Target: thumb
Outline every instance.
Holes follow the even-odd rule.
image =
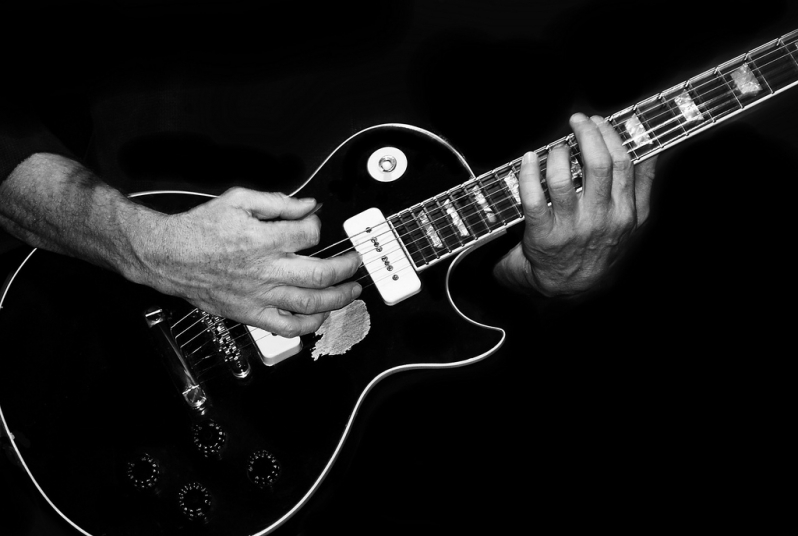
[[[241,188],[235,188],[222,195],[229,196],[229,200],[232,205],[247,211],[254,217],[262,220],[279,219],[293,220],[302,218],[309,215],[319,206],[315,199],[309,198],[294,198],[281,193],[259,191]]]

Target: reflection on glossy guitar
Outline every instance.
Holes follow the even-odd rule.
[[[17,457],[44,498],[78,533],[94,535],[220,534],[237,536],[270,533],[295,514],[319,487],[341,451],[355,417],[370,390],[384,377],[403,370],[455,367],[473,363],[493,353],[505,339],[503,330],[479,324],[461,314],[453,299],[452,272],[472,250],[522,220],[517,177],[519,159],[475,178],[462,156],[438,136],[412,126],[390,123],[363,130],[341,144],[295,195],[324,201],[321,245],[306,254],[329,256],[353,247],[363,255],[363,298],[333,315],[317,334],[288,340],[208,314],[83,262],[40,251],[32,252],[3,291],[0,321],[7,356],[0,380],[0,417]],[[798,32],[793,32],[608,117],[636,163],[798,84]],[[207,199],[206,195],[183,192],[161,192],[135,195],[139,201],[165,211],[182,211]],[[570,145],[574,185],[581,189],[581,159],[573,135],[557,141]],[[538,151],[542,167],[546,167],[546,146]]]

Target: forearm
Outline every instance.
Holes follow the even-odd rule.
[[[134,203],[118,191],[105,184],[79,163],[58,155],[38,153],[21,162],[0,186],[0,225],[11,234],[33,246],[82,259],[116,271],[134,281],[143,282],[138,253],[149,228],[153,227],[160,214]]]

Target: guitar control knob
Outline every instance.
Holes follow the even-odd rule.
[[[201,521],[206,519],[211,509],[212,505],[211,494],[204,486],[195,482],[184,485],[180,490],[178,494],[178,500],[181,511],[190,521]]]
[[[226,441],[226,433],[219,424],[211,420],[196,424],[192,428],[192,436],[193,444],[202,455],[207,458],[218,456]]]
[[[126,472],[129,482],[136,488],[140,490],[145,490],[153,488],[158,482],[160,475],[160,470],[158,462],[151,456],[146,453],[127,463],[127,472]]]
[[[248,460],[247,471],[247,475],[251,482],[261,489],[272,487],[279,477],[281,470],[280,464],[272,454],[265,450],[261,450],[252,454]]]

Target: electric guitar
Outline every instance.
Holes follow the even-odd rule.
[[[295,195],[324,201],[322,240],[307,255],[330,256],[354,247],[363,255],[364,295],[347,307],[333,313],[316,334],[287,339],[207,313],[83,262],[42,251],[33,251],[6,284],[2,294],[0,324],[4,342],[4,368],[0,380],[0,419],[14,454],[44,499],[82,535],[264,535],[276,530],[305,505],[330,472],[370,391],[389,375],[411,369],[445,369],[472,364],[494,353],[504,341],[505,331],[469,320],[456,305],[453,272],[475,249],[523,220],[518,185],[520,158],[476,177],[460,154],[440,136],[406,124],[383,124],[358,132],[335,149]],[[793,31],[608,117],[636,164],[798,84],[798,31]],[[192,192],[151,192],[134,195],[137,201],[170,213],[186,210],[210,197]],[[551,143],[570,145],[574,188],[582,189],[582,161],[573,134]],[[537,150],[544,171],[548,146]]]

